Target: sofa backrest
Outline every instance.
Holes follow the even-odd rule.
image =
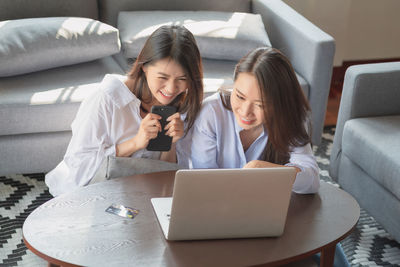
[[[85,17],[94,19],[98,19],[98,7],[97,0],[0,0],[0,21],[6,20],[27,18],[68,16],[81,17]]]
[[[118,13],[121,11],[133,11],[156,10],[186,10],[193,11],[202,10],[236,12],[251,12],[251,0],[172,0],[174,1],[166,0],[99,0],[100,16],[100,20],[113,26],[117,26]]]

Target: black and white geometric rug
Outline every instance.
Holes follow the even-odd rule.
[[[47,262],[41,259],[27,249],[22,240],[22,226],[24,221],[32,211],[43,203],[51,198],[47,187],[44,182],[44,174],[27,174],[21,175],[0,176],[0,266],[47,266]],[[361,209],[360,219],[354,231],[345,239],[341,243],[344,251],[351,265],[355,267],[370,266],[400,266],[400,244],[393,240],[390,236],[365,210]],[[314,146],[314,150],[320,169],[320,175],[321,179],[334,184],[329,176],[329,159],[335,127],[326,127],[324,131],[322,142],[320,146]]]
[[[44,182],[44,174],[27,174],[23,175],[0,176],[0,266],[47,266],[47,262],[43,260],[28,250],[22,240],[22,226],[26,218],[32,211],[43,203],[52,198],[48,191],[48,189]]]

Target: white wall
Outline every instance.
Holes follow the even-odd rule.
[[[334,60],[334,66],[340,66],[343,61],[394,58],[400,58],[400,0],[283,0],[285,2],[334,38],[336,42],[336,52]]]

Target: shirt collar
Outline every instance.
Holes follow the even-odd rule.
[[[131,102],[133,101],[136,103],[140,103],[140,100],[136,98],[136,97],[129,89],[126,85],[123,80],[126,77],[119,75],[112,75],[108,74],[104,77],[103,82],[104,88],[107,93],[111,96],[115,104],[120,108],[121,108],[127,105]]]

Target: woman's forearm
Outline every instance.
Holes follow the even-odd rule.
[[[287,167],[284,165],[282,165],[269,162],[260,160],[254,160],[249,162],[242,168],[263,168],[280,167]],[[302,171],[301,170],[301,169],[295,166],[290,166],[295,168],[297,173]]]
[[[176,148],[176,143],[174,143],[171,145],[171,149],[168,151],[162,152],[160,156],[160,160],[169,162],[173,163],[177,163]]]
[[[130,156],[137,151],[141,149],[137,144],[136,138],[134,137],[124,142],[117,145],[116,146],[116,156],[119,157],[128,157]]]

